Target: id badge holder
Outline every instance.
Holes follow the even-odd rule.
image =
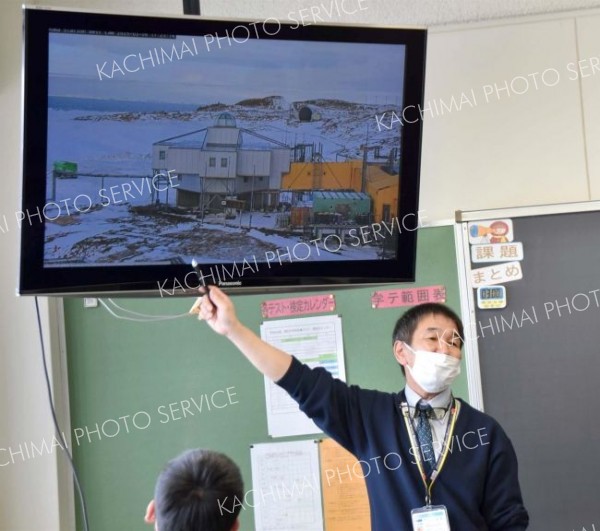
[[[439,505],[433,506],[429,505],[411,511],[413,531],[451,531],[449,523],[447,508],[443,505]]]

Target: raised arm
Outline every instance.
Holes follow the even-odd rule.
[[[323,368],[312,369],[296,360],[286,353],[262,341],[256,334],[238,321],[232,301],[218,287],[210,286],[210,298],[206,295],[198,299],[190,311],[208,323],[216,332],[229,338],[257,369],[268,378],[276,382],[298,403],[301,410],[325,432],[352,453],[357,454],[366,443],[363,419],[371,417],[373,391],[364,391],[355,386],[350,386],[334,377]],[[371,397],[362,405],[367,394]]]
[[[229,297],[216,286],[208,286],[211,296],[205,295],[199,298],[189,312],[198,315],[198,319],[205,320],[214,331],[227,337],[247,358],[260,372],[273,381],[277,381],[282,378],[290,366],[292,359],[290,355],[272,346],[260,339],[257,335],[238,320],[233,303]]]

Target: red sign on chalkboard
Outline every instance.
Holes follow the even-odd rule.
[[[415,288],[377,291],[372,294],[371,300],[372,308],[384,308],[408,306],[412,306],[423,303],[430,302],[445,302],[446,298],[446,288],[442,285]]]

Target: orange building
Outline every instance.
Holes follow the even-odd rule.
[[[366,187],[365,192],[371,197],[373,206],[373,221],[378,222],[384,220],[389,222],[397,216],[398,201],[399,195],[399,182],[398,175],[391,175],[383,170],[378,166],[368,166],[367,169]]]
[[[290,172],[282,176],[282,189],[307,190],[315,189],[328,190],[343,189],[350,190],[361,191],[362,168],[363,160],[353,160],[345,162],[297,162],[291,163]]]
[[[353,190],[357,192],[362,192],[363,161],[359,159],[342,162],[315,162],[291,163],[290,172],[282,176],[282,190]],[[380,166],[371,163],[366,166],[365,192],[371,197],[373,206],[373,220],[377,222],[384,220],[388,221],[397,216],[397,211],[399,188],[398,175],[391,175]]]

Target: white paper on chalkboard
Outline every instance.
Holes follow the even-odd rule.
[[[341,318],[335,315],[315,317],[279,320],[266,322],[261,325],[261,337],[268,343],[294,356],[310,367],[322,367],[332,373],[334,377],[345,381],[345,370]],[[323,433],[299,408],[297,404],[288,394],[269,379],[265,378],[265,390],[268,430],[269,436],[276,437]]]
[[[323,524],[318,446],[314,440],[255,444],[251,449],[252,493],[246,495],[245,504],[254,506],[255,524],[256,531],[323,531]]]

